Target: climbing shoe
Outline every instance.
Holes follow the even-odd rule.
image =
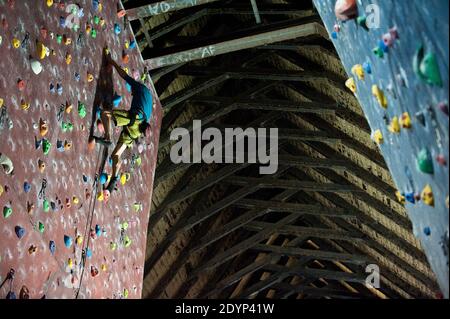
[[[112,177],[107,187],[106,188],[110,193],[111,194],[115,188],[116,185],[119,180],[119,177],[115,176],[117,177]]]

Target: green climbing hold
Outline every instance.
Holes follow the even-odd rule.
[[[94,24],[98,25],[100,22],[100,18],[98,16],[94,16],[94,21],[93,19],[94,23]]]
[[[127,230],[129,225],[127,222],[123,222],[121,226],[121,227],[123,230]]]
[[[85,105],[83,104],[85,103],[79,102],[78,103],[78,113],[80,117],[80,118],[84,118],[87,114]]]
[[[48,200],[46,199],[44,199],[43,204],[43,208],[44,212],[49,212],[50,208],[50,204]]]
[[[5,206],[3,209],[3,214],[4,218],[9,218],[7,217],[11,216],[12,212],[12,208],[10,207]]]
[[[94,38],[98,37],[97,36],[97,31],[94,29],[92,29],[91,33],[91,37]]]
[[[63,36],[58,34],[56,38],[57,43],[60,44],[62,43],[63,37]]]
[[[378,47],[377,47],[373,49],[373,53],[380,58],[383,58],[384,56],[384,52],[382,48]]]
[[[114,251],[117,249],[117,244],[113,242],[111,242],[110,244],[110,248],[113,252]]]
[[[73,129],[73,124],[69,122],[64,122],[64,120],[61,124],[62,131],[65,132],[69,131],[70,133]]]
[[[369,30],[367,26],[367,17],[365,16],[358,16],[356,20],[357,24],[364,28],[364,29],[368,31]]]
[[[38,224],[38,229],[40,233],[44,233],[45,230],[45,226],[44,225],[40,220]]]
[[[48,155],[50,151],[51,147],[51,143],[48,140],[44,139],[43,142],[43,151],[44,155]]]
[[[142,159],[139,155],[136,159],[136,163],[138,167],[139,166],[142,164]]]
[[[130,246],[132,241],[131,240],[128,236],[129,235],[125,235],[123,239],[123,243],[124,247],[128,247]]]
[[[434,172],[433,160],[431,155],[429,151],[426,149],[422,149],[418,155],[417,162],[417,166],[420,171],[427,174],[433,174]]]
[[[435,85],[441,87],[443,86],[443,83],[437,60],[435,53],[429,53],[425,54],[425,50],[422,44],[417,50],[413,60],[413,67],[414,71],[419,78],[424,82],[431,85]]]

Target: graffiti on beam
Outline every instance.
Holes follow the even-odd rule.
[[[171,11],[175,9],[182,8],[199,5],[199,0],[181,0],[177,1],[169,2],[165,1],[153,4],[149,4],[149,5],[145,7],[144,12],[145,14],[152,15],[156,15],[164,13]]]
[[[171,55],[157,59],[155,64],[152,66],[156,67],[174,64],[183,63],[199,59],[202,59],[214,56],[216,52],[215,46],[207,46],[198,48],[188,51]]]

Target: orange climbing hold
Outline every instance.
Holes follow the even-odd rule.
[[[48,132],[49,128],[47,121],[46,121],[41,118],[39,122],[39,128],[40,134],[43,138]],[[45,166],[44,164],[44,168],[45,170]]]

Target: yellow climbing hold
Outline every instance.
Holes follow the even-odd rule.
[[[107,266],[104,264],[101,265],[101,270],[104,271],[108,270],[107,269]]]
[[[30,107],[30,103],[23,101],[21,103],[21,108],[24,110],[28,110]]]
[[[124,298],[128,298],[129,294],[129,293],[128,289],[124,289],[123,294]]]
[[[350,89],[353,93],[356,93],[357,91],[357,89],[355,81],[353,77],[351,78],[349,78],[345,83],[346,87]]]
[[[405,128],[406,129],[410,129],[412,126],[411,122],[411,118],[408,112],[404,112],[400,118],[400,123],[401,127]]]
[[[2,185],[0,185],[0,197],[1,197],[4,191]]]
[[[94,76],[92,74],[88,73],[87,76],[87,80],[89,83],[93,81],[94,80]]]
[[[125,49],[128,49],[129,47],[129,41],[125,41],[125,45],[124,43],[125,47]]]
[[[98,201],[103,201],[104,199],[104,195],[103,191],[102,191],[98,193],[97,198]]]
[[[37,44],[37,54],[41,60],[45,58],[47,56],[49,56],[50,52],[50,51],[43,43],[39,42]]]
[[[19,39],[15,38],[12,40],[12,43],[13,47],[17,49],[19,48],[21,43]]]
[[[73,267],[73,261],[70,257],[68,260],[68,267],[71,268]]]
[[[72,61],[72,55],[68,53],[67,53],[65,58],[67,66],[68,65],[70,65]]]
[[[75,196],[73,196],[72,200],[74,204],[79,204],[79,198]]]
[[[379,129],[375,131],[372,136],[373,140],[379,145],[383,144],[384,140],[383,135],[381,131],[381,129],[380,131]]]
[[[46,3],[48,7],[51,7],[53,4],[53,0],[47,0]]]
[[[111,242],[110,244],[110,248],[113,252],[114,251],[117,249],[117,244],[113,242]]]
[[[388,127],[389,131],[396,134],[400,133],[400,123],[398,117],[395,116],[391,121],[390,125]]]
[[[421,197],[423,201],[426,205],[433,206],[434,206],[434,197],[432,189],[432,188],[429,184],[427,185],[426,185],[421,194]]]
[[[352,67],[351,72],[358,77],[359,80],[363,80],[365,79],[365,75],[363,67],[361,64],[357,64]]]
[[[405,205],[406,201],[405,195],[404,197],[398,190],[396,193],[396,196],[400,204]]]
[[[0,108],[3,107],[4,103],[4,99],[0,98]]]
[[[372,88],[372,94],[374,95],[381,107],[386,108],[387,108],[388,104],[387,99],[384,93],[377,85],[373,85]]]
[[[125,184],[127,181],[127,177],[125,173],[122,173],[120,178],[120,182],[122,185],[126,185]]]
[[[76,238],[76,240],[75,240],[77,245],[81,246],[83,242],[83,237],[80,235],[79,234]]]

